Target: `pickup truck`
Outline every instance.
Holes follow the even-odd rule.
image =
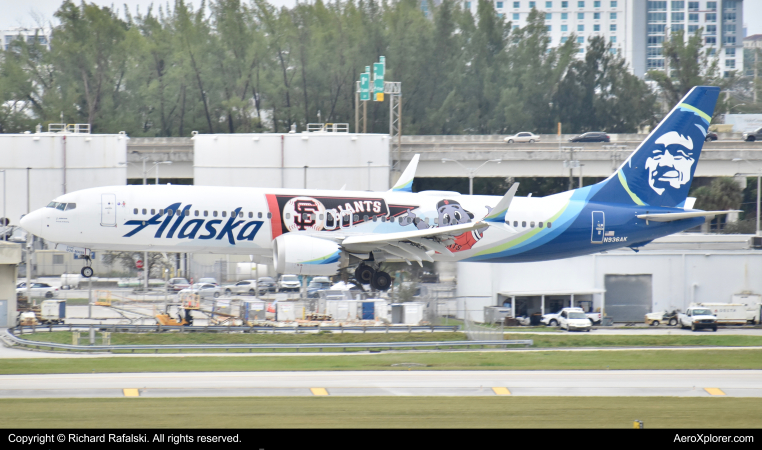
[[[541,323],[547,326],[559,326],[559,317],[562,312],[565,311],[584,312],[582,308],[576,307],[571,308],[564,308],[555,313],[548,314],[544,314],[541,319]],[[602,318],[601,313],[584,313],[593,325],[600,324]]]
[[[690,307],[683,313],[679,313],[677,318],[678,324],[682,329],[689,328],[693,331],[704,328],[711,328],[715,333],[717,330],[717,318],[712,314],[711,310],[705,307]]]

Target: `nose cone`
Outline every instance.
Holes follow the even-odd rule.
[[[42,209],[38,209],[28,214],[21,218],[20,223],[21,227],[28,232],[34,235],[41,236],[42,232],[43,219],[44,213]]]

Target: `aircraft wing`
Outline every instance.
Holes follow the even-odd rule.
[[[443,227],[437,227],[423,230],[407,231],[394,233],[358,235],[346,237],[342,242],[342,246],[361,244],[371,244],[394,243],[401,241],[408,240],[414,241],[419,238],[429,238],[438,237],[445,238],[461,234],[465,232],[471,231],[488,226],[488,223],[480,222],[461,224]]]
[[[730,210],[728,211],[699,211],[679,213],[665,213],[661,214],[657,213],[653,214],[641,214],[636,216],[637,218],[647,220],[645,221],[664,222],[668,222],[692,218],[699,217],[703,217],[712,218],[718,215],[723,215],[735,212],[742,212],[739,210]]]

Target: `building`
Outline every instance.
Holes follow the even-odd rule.
[[[0,35],[2,35],[2,44],[4,50],[8,50],[12,42],[20,39],[24,40],[29,44],[35,42],[35,40],[41,44],[47,46],[49,49],[50,41],[50,36],[51,30],[46,28],[23,28],[19,27],[6,30],[0,30]]]
[[[704,43],[719,60],[720,68],[726,75],[731,71],[743,71],[742,43],[743,39],[743,0],[686,1],[604,0],[547,0],[539,1],[494,1],[496,12],[517,27],[525,26],[527,17],[533,8],[545,13],[545,20],[551,40],[551,46],[561,45],[574,35],[580,45],[580,56],[584,55],[586,44],[592,36],[602,36],[625,58],[634,74],[642,78],[648,70],[665,70],[665,60],[662,54],[662,42],[671,32],[682,30],[687,34],[692,34],[702,27]],[[476,13],[477,1],[462,1],[463,7]]]

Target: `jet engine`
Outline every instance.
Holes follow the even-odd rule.
[[[305,235],[287,233],[277,237],[273,243],[273,261],[276,272],[281,273],[330,276],[336,274],[339,269],[348,265],[348,256],[337,243],[332,241]]]

